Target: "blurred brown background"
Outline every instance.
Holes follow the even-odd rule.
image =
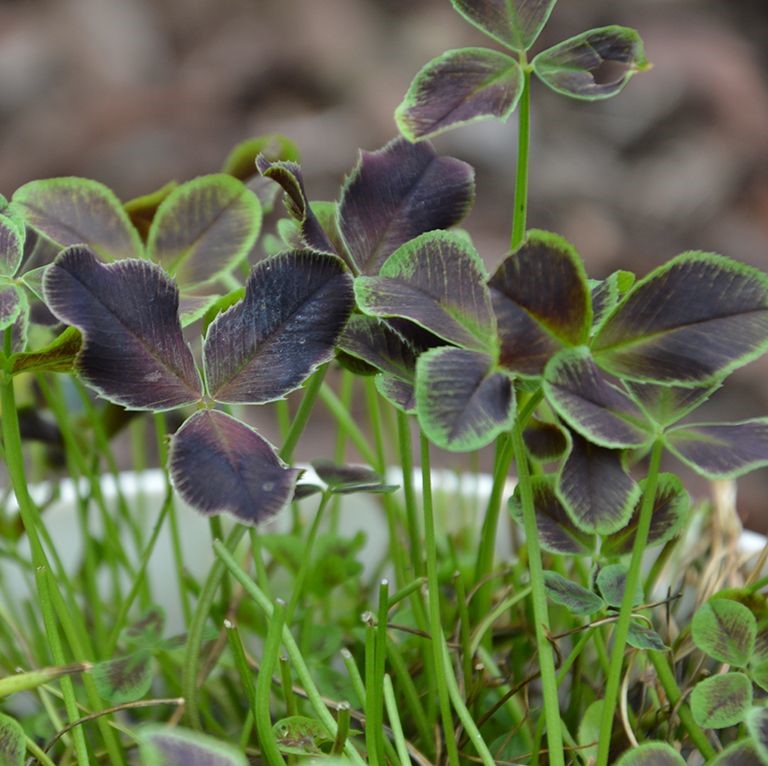
[[[486,43],[486,39],[453,13],[446,0],[0,0],[0,192],[7,196],[27,179],[79,174],[107,182],[123,200],[152,190],[172,178],[181,180],[218,169],[232,144],[264,132],[284,132],[301,148],[310,197],[334,198],[343,175],[354,164],[357,146],[374,150],[396,134],[392,113],[419,67],[446,48]],[[534,85],[530,225],[555,230],[572,240],[597,278],[621,266],[642,274],[666,258],[686,249],[715,250],[768,270],[768,3],[763,0],[560,0],[536,50],[593,26],[618,23],[639,28],[654,69],[634,79],[618,98],[597,104],[576,103]],[[503,257],[508,237],[516,142],[514,118],[508,124],[484,123],[466,127],[436,140],[439,149],[471,162],[477,168],[478,202],[466,225],[491,268]],[[742,418],[768,414],[767,359],[736,373],[734,386],[716,396],[704,416]],[[753,525],[765,528],[768,502],[768,469],[742,480],[740,506]]]

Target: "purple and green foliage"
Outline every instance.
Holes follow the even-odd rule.
[[[746,720],[747,727],[750,733],[758,755],[763,763],[768,762],[768,707],[763,706],[756,707],[749,711]]]
[[[617,532],[627,525],[640,496],[640,488],[626,471],[620,451],[608,449],[591,443],[573,432],[570,436],[572,442],[570,451],[561,469],[558,480],[557,493],[572,521],[584,532],[605,535]]]
[[[474,248],[460,234],[434,231],[423,234],[402,246],[386,260],[377,276],[362,276],[355,279],[355,293],[358,306],[368,315],[385,318],[398,317],[412,321],[448,342],[464,348],[493,353],[496,345],[496,321],[491,304],[484,264]]]
[[[587,100],[605,99],[616,95],[624,88],[631,77],[649,67],[641,39],[635,30],[619,26],[609,26],[590,30],[562,42],[538,54],[532,61],[533,70],[544,83],[555,91],[572,98]]]
[[[86,245],[105,261],[142,257],[144,250],[140,237],[118,199],[110,189],[98,182],[80,178],[57,178],[30,182],[16,191],[12,201],[19,208],[27,225],[59,248],[75,245]]]
[[[616,766],[686,766],[686,762],[678,752],[669,744],[662,742],[647,742],[628,750],[616,761]]]
[[[626,590],[627,576],[628,572],[625,566],[621,564],[610,564],[600,569],[596,578],[596,584],[603,598],[608,605],[616,608],[620,607]],[[643,603],[643,593],[641,587],[633,594],[632,605],[637,606]]]
[[[105,265],[86,247],[77,246],[66,249],[49,268],[43,283],[47,305],[60,320],[76,327],[83,335],[83,344],[76,363],[78,371],[85,381],[106,398],[131,409],[165,410],[196,402],[202,397],[202,385],[191,351],[183,337],[178,316],[179,296],[176,285],[161,268],[147,261],[132,259]]]
[[[483,352],[451,347],[441,347],[424,352],[417,361],[415,394],[417,413],[422,430],[438,446],[451,451],[470,451],[484,446],[511,427],[515,417],[515,394],[512,380],[506,373],[497,371],[493,358]]]
[[[575,250],[561,237],[542,231],[531,231],[520,248],[505,259],[489,281],[501,347],[500,363],[507,369],[527,375],[540,375],[549,359],[563,347],[577,346],[587,341],[592,323],[592,313],[589,289],[584,268]]]
[[[554,571],[544,571],[544,581],[547,595],[552,601],[566,607],[573,615],[590,615],[601,610],[605,607],[605,602],[600,596]]]
[[[531,478],[531,486],[536,514],[536,524],[541,547],[550,552],[559,554],[583,556],[591,555],[595,549],[595,538],[575,525],[556,492],[554,476],[536,476]],[[522,506],[520,498],[520,489],[518,484],[509,500],[509,509],[513,519],[522,526]]]
[[[26,748],[25,733],[23,728],[19,722],[7,715],[0,714],[0,764],[3,766],[23,766],[25,758]]]
[[[354,271],[361,274],[377,275],[384,261],[401,246],[425,232],[453,227],[466,216],[474,200],[474,170],[467,164],[451,157],[439,156],[428,142],[412,144],[397,138],[375,153],[362,151],[357,164],[345,182],[339,205],[339,228]]]
[[[631,272],[623,270],[617,270],[603,280],[589,280],[590,287],[593,317],[593,333],[600,328],[604,319],[619,303],[635,282],[635,275]]]
[[[451,0],[455,10],[468,21],[486,34],[512,50],[520,52],[528,50],[536,40],[555,6],[557,0]]]
[[[717,381],[712,385],[688,387],[643,383],[635,381],[624,381],[624,387],[629,394],[652,421],[662,427],[667,427],[675,423],[708,400],[711,395],[722,385],[722,381]]]
[[[568,425],[594,444],[611,448],[643,447],[652,437],[652,427],[636,404],[622,391],[607,380],[595,364],[586,348],[580,348],[561,352],[550,361],[545,370],[543,387],[548,401]]]
[[[328,460],[319,459],[312,461],[312,466],[320,479],[324,482],[328,490],[333,494],[351,494],[359,492],[376,493],[388,493],[396,490],[397,486],[384,483],[381,475],[369,467],[354,465],[340,465]]]
[[[203,514],[212,515],[226,512],[235,516],[241,523],[253,524],[265,521],[280,511],[291,498],[300,470],[286,466],[276,454],[273,447],[251,427],[232,417],[216,410],[201,410],[186,421],[173,437],[169,459],[169,470],[175,487],[184,500]]]
[[[754,615],[748,607],[732,599],[715,597],[697,609],[691,624],[691,634],[694,642],[699,649],[717,661],[740,667],[746,666],[754,650],[757,632],[757,623]]]
[[[218,316],[209,327],[203,349],[207,386],[210,395],[215,401],[233,403],[263,403],[281,398],[301,385],[316,367],[332,358],[337,340],[353,307],[352,281],[342,262],[334,256],[307,250],[299,250],[278,255],[260,262],[254,268],[247,282],[243,300]]]
[[[740,672],[729,672],[704,679],[695,686],[691,694],[690,704],[694,720],[702,727],[719,729],[739,724],[744,721],[752,704],[753,695],[752,684],[748,677]]]
[[[768,277],[758,270],[718,255],[703,253],[684,253],[657,269],[636,284],[621,303],[606,319],[592,343],[596,363],[615,375],[632,380],[691,386],[712,384],[768,350]]]
[[[182,290],[193,290],[210,284],[229,271],[247,256],[259,236],[261,224],[261,206],[256,196],[240,181],[226,174],[214,174],[197,178],[173,189],[158,206],[149,231],[147,243],[147,256],[160,265],[177,280]]]
[[[142,766],[247,766],[248,762],[245,753],[239,748],[198,732],[176,727],[156,725],[146,725],[138,731],[139,750]]]
[[[430,62],[417,74],[404,100],[394,115],[401,133],[411,141],[432,137],[454,127],[490,117],[506,120],[517,106],[524,84],[523,72],[516,60],[502,53],[484,48],[463,48],[446,52]]]
[[[637,620],[630,622],[627,639],[627,643],[631,646],[637,649],[649,651],[665,651],[669,648],[664,643],[662,639],[657,632],[643,623]]]
[[[709,766],[764,766],[765,762],[761,759],[753,742],[749,739],[745,739],[731,744],[718,754],[716,758],[709,763]],[[756,708],[753,710],[760,710],[760,708]]]
[[[531,458],[544,463],[556,460],[564,456],[568,448],[568,440],[563,429],[559,425],[532,418],[526,425],[523,432],[523,438],[527,452]]]
[[[735,478],[762,466],[768,465],[768,418],[757,419],[728,424],[686,424],[666,432],[665,437],[667,446],[672,453],[698,473],[712,479]]]

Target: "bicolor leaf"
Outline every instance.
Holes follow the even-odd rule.
[[[631,272],[623,270],[617,270],[602,280],[590,280],[591,295],[593,314],[593,332],[598,331],[603,321],[620,302],[635,282],[635,275]]]
[[[620,451],[607,449],[590,443],[574,432],[571,436],[571,450],[560,472],[557,489],[557,493],[573,522],[584,532],[605,535],[618,532],[629,522],[640,493],[640,488],[628,474],[623,466]]]
[[[609,605],[617,608],[621,606],[625,594],[628,572],[625,566],[620,564],[611,564],[601,568],[597,575],[596,583],[604,599]],[[638,591],[633,595],[632,606],[637,606],[641,604],[643,599],[642,587],[638,585]]]
[[[378,391],[381,395],[397,408],[406,413],[411,414],[416,412],[416,403],[415,382],[411,382],[388,374],[382,374],[375,377],[375,384]]]
[[[451,347],[442,347],[422,353],[417,362],[415,394],[419,422],[425,434],[438,446],[451,451],[472,451],[488,444],[501,433],[511,427],[515,416],[515,396],[512,382],[507,374],[496,371],[492,357],[479,352]]]
[[[765,762],[759,756],[755,746],[750,739],[743,739],[728,746],[713,759],[709,762],[708,766],[764,766]]]
[[[756,619],[748,607],[734,600],[725,598],[714,598],[697,608],[691,622],[691,634],[694,642],[699,649],[717,661],[740,667],[746,666],[754,649],[757,631]]]
[[[669,473],[661,473],[658,477],[658,482],[646,547],[662,545],[676,536],[685,525],[688,518],[690,507],[690,498],[679,478]],[[608,556],[619,556],[631,553],[639,521],[642,498],[636,504],[630,521],[622,530],[604,538],[601,552]],[[646,480],[639,481],[641,494],[645,492]]]
[[[412,382],[415,374],[417,351],[391,324],[375,317],[359,314],[353,314],[345,326],[337,345],[341,351],[362,361],[379,371]]]
[[[10,326],[11,332],[11,350],[13,354],[18,354],[26,351],[28,337],[30,318],[30,306],[26,295],[23,291],[19,290],[18,295],[20,305],[17,315]]]
[[[547,595],[552,601],[566,607],[573,615],[590,615],[602,609],[605,605],[603,599],[593,592],[553,571],[544,571],[544,583]]]
[[[469,211],[474,200],[474,170],[467,164],[454,158],[438,156],[429,142],[411,143],[400,137],[374,153],[362,151],[357,164],[345,182],[339,205],[340,231],[355,272],[369,275],[378,273],[384,261],[402,245],[425,232],[448,228],[460,222]]]
[[[558,459],[564,455],[568,448],[568,440],[562,428],[557,424],[540,421],[531,417],[523,431],[523,438],[527,451],[532,458],[542,462],[549,462]]]
[[[664,651],[669,650],[658,633],[641,622],[634,620],[630,622],[627,639],[627,643],[634,648],[642,650],[659,651]]]
[[[21,233],[15,223],[9,218],[4,215],[0,214],[0,276],[4,276],[11,277],[15,275],[21,263],[24,251],[24,240],[23,229]]]
[[[244,752],[235,746],[198,732],[177,727],[157,725],[145,725],[138,730],[140,760],[143,766],[248,766],[248,761]]]
[[[341,465],[325,459],[312,460],[312,466],[319,477],[327,486],[330,491],[335,494],[350,494],[358,492],[387,493],[397,489],[397,485],[389,485],[384,483],[381,475],[369,467],[354,465]]]
[[[595,359],[600,366],[621,377],[644,382],[677,383],[686,386],[714,383],[735,369],[754,359],[768,349],[768,277],[756,269],[714,254],[686,252],[657,269],[635,285],[623,301],[604,322],[592,345]]]
[[[256,163],[258,156],[263,155],[269,162],[286,161],[299,162],[299,150],[295,143],[284,135],[273,133],[246,139],[237,144],[228,154],[220,172],[233,176],[244,183],[259,173]]]
[[[692,715],[697,724],[703,727],[719,729],[743,723],[752,704],[752,685],[747,676],[739,672],[731,672],[704,679],[695,686],[691,694],[690,702]]]
[[[218,315],[210,326],[204,343],[203,352],[208,390],[216,401],[232,403],[262,403],[279,399],[302,384],[315,368],[332,359],[336,342],[353,308],[352,279],[338,257],[309,250],[299,250],[281,254],[259,262],[254,268],[247,282],[244,300]]]
[[[84,380],[106,398],[130,409],[164,410],[198,401],[202,395],[201,381],[190,349],[184,341],[178,316],[179,296],[177,287],[161,268],[145,260],[123,260],[104,266],[88,248],[72,247],[64,251],[49,268],[44,279],[44,290],[48,307],[60,320],[77,328],[82,334],[82,348],[78,356],[77,368]]]
[[[643,383],[636,381],[624,381],[625,389],[654,423],[665,427],[671,425],[684,417],[706,401],[722,385],[722,381],[718,381],[712,385],[689,387]]]
[[[257,166],[262,175],[280,185],[286,193],[285,206],[292,218],[299,224],[301,233],[305,246],[319,252],[336,253],[335,249],[312,209],[306,194],[301,167],[294,161],[281,161],[271,162],[263,155],[258,155],[257,160]]]
[[[359,277],[355,280],[355,294],[359,308],[368,315],[382,317],[402,317],[412,321],[448,342],[479,351],[494,351],[496,343],[496,324],[486,280],[484,265],[474,248],[462,237],[451,232],[434,231],[423,234],[399,248],[383,265],[379,276]]]
[[[746,720],[747,728],[755,745],[758,754],[764,764],[768,762],[768,707],[761,706],[756,707],[749,711]]]
[[[11,717],[0,713],[0,766],[23,766],[25,758],[26,748],[26,742],[24,729],[18,721]]]
[[[241,182],[225,173],[199,177],[176,188],[159,205],[148,234],[147,255],[177,279],[182,289],[193,289],[212,282],[229,271],[245,258],[257,240],[261,225],[262,213],[258,198]]]
[[[543,387],[547,400],[562,419],[591,442],[604,447],[615,448],[642,447],[654,436],[652,426],[634,401],[616,386],[609,382],[594,362],[587,348],[579,348],[561,352],[549,362],[545,370]]]
[[[74,327],[68,327],[47,345],[32,352],[22,353],[15,355],[12,361],[12,371],[14,375],[22,372],[69,372],[73,371],[77,356],[82,346],[82,334]]]
[[[575,251],[565,239],[549,233],[535,230],[528,233],[528,237],[521,247],[505,259],[489,281],[501,344],[501,364],[511,370],[530,375],[540,375],[549,359],[564,346],[580,345],[588,340],[592,319],[590,294],[584,267]]]
[[[140,699],[146,695],[151,686],[153,676],[152,655],[148,649],[142,649],[127,656],[99,663],[94,666],[91,672],[97,691],[100,697],[114,705],[118,705]]]
[[[536,521],[540,544],[543,549],[553,553],[575,555],[590,555],[595,550],[595,538],[576,527],[556,493],[553,478],[549,476],[533,476],[531,481]],[[512,517],[523,527],[522,503],[518,484],[509,500],[509,509]]]
[[[693,424],[680,426],[669,431],[665,435],[666,443],[671,452],[698,473],[712,479],[735,478],[762,466],[768,465],[768,418],[760,418],[729,424]]]
[[[513,50],[520,52],[527,50],[533,45],[554,8],[556,0],[452,0],[453,8],[470,23],[494,39]]]
[[[98,182],[87,179],[69,177],[32,181],[19,188],[13,196],[13,201],[21,210],[28,225],[60,248],[65,248],[74,245],[85,245],[105,260],[111,261],[126,258],[140,258],[143,254],[143,245],[138,233],[131,223],[119,200],[109,188]]]
[[[678,752],[669,744],[662,742],[646,742],[624,752],[616,762],[616,766],[686,766],[686,762]]]
[[[533,59],[532,66],[535,73],[552,90],[572,98],[591,101],[608,98],[619,93],[634,75],[649,68],[642,41],[635,30],[619,26],[610,26],[590,30],[562,42],[540,53]]]
[[[515,109],[523,90],[524,78],[519,64],[506,54],[484,48],[464,48],[447,51],[431,61],[416,75],[403,101],[395,112],[395,119],[402,134],[412,141],[431,137],[457,126],[491,117],[506,120]]]
[[[239,420],[215,410],[201,410],[185,422],[172,438],[169,459],[169,469],[175,488],[187,503],[204,515],[215,515],[226,512],[232,514],[242,523],[252,525],[267,520],[279,512],[291,498],[300,470],[288,467],[279,459],[272,446],[252,428]]]
[[[159,207],[162,203],[179,185],[177,181],[170,181],[154,191],[127,201],[123,203],[123,207],[131,222],[146,243],[153,221]]]
[[[4,284],[0,284],[0,331],[3,331],[12,325],[18,319],[26,304],[25,298],[21,289],[12,283]]]
[[[768,691],[768,660],[758,661],[753,657],[750,663],[749,671],[749,675],[752,681],[765,691]]]

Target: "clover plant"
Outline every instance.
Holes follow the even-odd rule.
[[[759,579],[740,601],[726,592],[700,606],[691,620],[689,647],[724,666],[705,676],[695,669],[688,700],[675,677],[675,653],[686,645],[661,620],[651,595],[665,559],[689,526],[692,502],[680,478],[660,468],[665,452],[708,479],[731,479],[768,464],[768,417],[729,423],[698,422],[693,414],[732,373],[768,350],[768,275],[717,254],[692,250],[637,278],[628,270],[591,280],[575,247],[557,234],[527,227],[528,146],[532,76],[563,96],[585,100],[608,99],[649,66],[637,32],[617,25],[590,30],[535,54],[531,52],[557,0],[451,0],[456,11],[497,46],[446,51],[420,70],[394,116],[402,134],[377,151],[362,151],[333,202],[311,200],[293,144],[275,135],[236,146],[220,172],[168,186],[126,203],[97,181],[73,177],[29,182],[0,203],[0,329],[3,333],[2,402],[3,452],[26,535],[53,668],[0,681],[0,696],[60,679],[73,756],[78,764],[102,761],[80,725],[78,673],[88,709],[96,710],[106,763],[125,762],[102,701],[129,709],[150,692],[158,662],[184,698],[186,724],[217,736],[144,722],[132,735],[146,764],[243,764],[254,728],[260,757],[273,766],[303,755],[383,765],[389,762],[539,762],[634,766],[685,763],[684,755],[715,764],[768,761],[766,616]],[[34,373],[49,398],[72,464],[83,470],[92,459],[73,432],[51,373],[72,373],[98,398],[126,411],[179,412],[178,425],[166,445],[164,414],[154,418],[170,481],[164,514],[172,514],[173,490],[213,523],[217,561],[205,580],[188,589],[177,561],[188,632],[163,639],[163,618],[145,593],[144,574],[156,533],[133,568],[118,538],[103,543],[134,577],[110,628],[93,602],[88,620],[71,617],[77,599],[50,576],[60,570],[40,509],[28,492],[13,378]],[[339,647],[310,668],[312,612],[306,603],[317,595],[332,614],[332,597],[364,569],[354,558],[360,543],[319,530],[340,494],[379,494],[388,521],[395,594],[383,580],[355,635],[359,651],[342,653],[349,704],[328,705],[313,677]],[[519,144],[510,252],[492,274],[461,224],[475,200],[474,170],[460,159],[439,155],[427,139],[480,118],[507,119],[517,108]],[[435,526],[429,447],[469,453],[494,444],[493,482],[473,560],[443,572],[450,545]],[[291,459],[317,399],[323,400],[370,468],[317,456],[313,481]],[[239,748],[224,742],[232,695],[206,708],[202,687],[226,644],[229,667],[242,686],[243,720]],[[638,655],[653,669],[652,700],[670,707],[665,717],[625,711],[618,701]],[[525,539],[508,582],[493,558],[504,501]],[[26,747],[43,762],[47,757],[12,717],[0,717],[0,763],[21,764]],[[320,498],[306,534],[296,509],[292,536],[265,532],[256,526],[315,494]],[[490,628],[507,613],[527,620],[503,674]],[[285,427],[279,449],[249,424],[244,405],[271,406]],[[389,622],[401,608],[421,644],[417,661],[404,659]],[[252,605],[244,620],[264,637],[254,679],[249,646],[232,620],[243,597]],[[360,376],[372,425],[373,447],[350,413],[353,376]],[[83,393],[95,442],[108,452],[108,412]],[[384,437],[388,420],[401,464],[402,498],[384,476],[390,453]],[[418,431],[423,499],[416,503],[410,429]],[[287,214],[260,240],[263,227],[281,190]],[[323,379],[330,366],[342,367],[346,393],[339,398]],[[276,570],[291,572],[288,602],[271,595]],[[207,652],[211,613],[227,619],[216,649]],[[592,644],[601,676],[591,684],[582,663]],[[256,577],[244,570],[241,541],[248,532]],[[273,676],[280,679],[283,717],[274,721]],[[659,546],[659,564],[643,574],[643,553]],[[225,538],[217,516],[224,512],[237,522]],[[30,307],[46,308],[47,331],[39,327]],[[285,398],[301,390],[301,401],[292,419]],[[510,498],[504,492],[510,471],[517,479]],[[576,680],[566,694],[561,687],[570,671]],[[633,750],[631,728],[646,735]],[[93,573],[87,598],[99,600]],[[297,701],[294,676],[308,704]],[[535,654],[533,676],[522,672]]]

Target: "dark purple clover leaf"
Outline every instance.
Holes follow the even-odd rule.
[[[169,469],[174,486],[188,504],[204,515],[231,514],[242,523],[251,525],[265,521],[279,512],[292,497],[300,470],[287,467],[277,456],[273,447],[252,428],[239,420],[215,410],[201,410],[187,420],[172,438],[169,460]]]
[[[558,459],[564,455],[568,448],[568,440],[562,428],[554,423],[543,422],[532,418],[526,425],[523,432],[523,439],[529,455],[536,460],[543,462],[550,462]]]
[[[762,760],[758,754],[756,747],[750,739],[743,739],[728,746],[716,756],[713,760],[709,761],[709,766],[764,766],[766,761]],[[766,758],[768,758],[768,748],[766,748]],[[760,708],[755,708],[752,710],[760,710]]]
[[[202,395],[201,381],[190,349],[184,341],[178,316],[179,298],[177,287],[161,268],[147,261],[131,259],[105,265],[86,247],[72,247],[65,250],[48,269],[44,282],[45,302],[58,319],[77,328],[83,336],[82,348],[77,358],[77,369],[83,379],[105,398],[131,409],[165,410],[198,401]]]
[[[590,294],[585,272],[580,259],[569,243],[560,237],[546,232],[534,230],[528,233],[527,239],[520,248],[505,259],[489,281],[501,345],[500,364],[510,370],[528,375],[540,375],[549,359],[563,347],[579,345],[587,341],[592,321]]]
[[[545,570],[544,575],[544,582],[547,595],[551,601],[566,607],[573,615],[590,615],[601,610],[605,605],[603,599],[595,593],[553,571]]]
[[[9,300],[13,304],[18,300],[15,311],[15,318],[0,331],[0,337],[4,336],[5,331],[10,328],[11,332],[11,350],[13,354],[19,354],[24,352],[27,344],[28,332],[30,320],[30,308],[28,300],[24,292],[16,288],[17,292],[16,297]],[[3,308],[2,307],[4,290],[0,286],[0,315],[2,315]]]
[[[519,64],[512,58],[500,52],[483,48],[465,48],[447,51],[427,64],[415,77],[403,101],[394,113],[400,132],[411,141],[432,137],[456,126],[492,117],[506,120],[514,110],[522,93],[524,78]]]
[[[669,744],[662,742],[647,742],[625,751],[614,766],[686,766],[686,762],[678,752]]]
[[[13,718],[4,714],[0,714],[0,763],[3,766],[23,766],[25,760],[26,746],[25,732],[20,723]]]
[[[384,264],[379,275],[358,277],[355,281],[355,293],[358,306],[368,315],[380,317],[401,317],[412,321],[448,342],[468,348],[496,353],[496,323],[487,286],[484,264],[471,244],[459,233],[435,231],[425,233],[400,247]]]
[[[570,437],[572,442],[570,452],[561,470],[558,480],[557,493],[572,521],[584,532],[608,535],[619,531],[629,522],[640,495],[640,488],[628,474],[622,462],[622,453],[590,443],[574,432]]]
[[[743,604],[728,598],[721,598],[716,596],[698,608],[691,621],[691,635],[696,646],[703,652],[717,661],[740,667],[747,666],[755,647],[757,635],[757,621],[751,610]]]
[[[415,393],[417,412],[421,428],[430,440],[440,447],[452,451],[471,451],[487,445],[501,433],[511,428],[515,417],[515,395],[511,378],[506,373],[497,371],[493,358],[484,353],[451,347],[442,347],[422,353],[417,360]]]
[[[758,270],[715,254],[685,253],[655,270],[632,288],[622,303],[608,316],[592,344],[595,361],[606,370],[621,377],[644,382],[674,383],[690,386],[713,383],[768,350],[768,277]]]
[[[5,284],[0,283],[0,331],[3,331],[14,324],[18,319],[26,307],[26,299],[24,294],[20,288],[11,283]]]
[[[261,225],[262,213],[258,198],[241,182],[225,173],[199,177],[176,188],[159,205],[148,234],[147,251],[149,258],[159,264],[177,280],[182,290],[192,290],[211,283],[228,272],[245,258],[257,240]]]
[[[388,374],[380,374],[375,379],[375,384],[377,389],[380,394],[398,409],[409,414],[414,414],[416,411],[416,406],[415,379],[410,381]]]
[[[4,214],[0,214],[0,277],[13,277],[17,272],[22,261],[24,251],[25,229],[19,226],[17,222]]]
[[[294,142],[280,134],[273,133],[250,138],[240,142],[229,152],[220,171],[245,182],[260,174],[255,161],[262,154],[268,161],[288,161],[297,162],[299,158],[299,151]]]
[[[690,498],[679,478],[669,473],[660,473],[658,479],[658,484],[652,512],[651,523],[646,547],[662,545],[675,537],[685,525],[688,518],[690,507]],[[642,500],[638,500],[629,523],[622,530],[604,538],[600,552],[607,556],[621,556],[631,553],[639,521],[641,504]],[[641,492],[645,491],[646,480],[641,480],[639,484]]]
[[[177,181],[170,181],[154,191],[124,202],[123,207],[133,225],[139,233],[143,241],[146,242],[154,218],[160,205],[179,185]]]
[[[234,746],[198,732],[177,727],[154,725],[145,725],[138,732],[140,759],[142,766],[248,766],[248,761],[244,752]]]
[[[79,178],[57,178],[30,182],[19,188],[13,196],[13,202],[21,211],[28,226],[60,248],[76,245],[86,245],[101,258],[110,261],[126,258],[139,258],[143,256],[144,250],[140,237],[118,199],[110,189],[98,182]]]
[[[531,481],[539,540],[543,549],[556,554],[575,555],[592,555],[596,546],[594,537],[575,526],[556,494],[554,478],[550,476],[533,476]],[[509,509],[512,517],[522,528],[523,519],[519,485],[518,485],[509,501]]]
[[[653,438],[653,427],[635,402],[616,386],[610,383],[592,360],[588,349],[582,347],[562,352],[552,359],[546,368],[543,387],[547,400],[562,419],[575,430],[595,444],[611,448],[642,447]]]
[[[298,250],[281,254],[259,262],[254,268],[247,282],[244,299],[217,317],[210,326],[204,342],[203,353],[208,391],[216,401],[231,403],[263,403],[279,399],[299,387],[316,368],[333,357],[335,346],[353,307],[352,279],[341,260],[334,256],[309,250]]]
[[[678,421],[702,404],[722,385],[722,381],[718,381],[713,385],[709,385],[694,387],[684,387],[672,385],[663,385],[633,381],[624,381],[624,385],[628,393],[652,421],[661,426],[666,427]]]
[[[596,578],[596,583],[599,590],[608,605],[614,607],[619,608],[622,603],[626,589],[626,584],[628,573],[627,569],[621,564],[611,564],[600,569]],[[632,605],[635,606],[642,604],[643,598],[642,586],[639,584],[632,600]]]
[[[584,100],[596,100],[608,98],[617,94],[625,87],[630,78],[637,73],[648,69],[650,65],[646,58],[642,41],[635,30],[619,26],[609,26],[588,31],[560,43],[538,54],[532,61],[533,70],[542,81],[553,90],[569,97]]]
[[[665,435],[666,444],[669,450],[699,474],[712,479],[735,478],[762,466],[768,465],[768,418],[760,418],[731,424],[687,424],[669,430]]]
[[[332,494],[351,494],[360,492],[377,493],[389,493],[398,489],[398,485],[391,485],[384,483],[380,474],[368,467],[355,465],[341,465],[325,459],[316,459],[310,464]]]
[[[617,270],[602,280],[590,280],[590,284],[593,314],[593,334],[601,327],[603,321],[620,302],[633,285],[635,281],[635,275],[631,272],[623,270]]]
[[[511,49],[520,52],[528,50],[536,40],[550,15],[557,0],[452,0],[453,8],[470,23],[494,39]]]
[[[151,687],[153,675],[152,655],[148,648],[142,648],[132,654],[96,664],[90,671],[99,696],[114,705],[118,705],[140,699],[145,696]]]
[[[634,620],[630,622],[627,639],[627,643],[634,648],[646,651],[666,651],[670,648],[665,645],[662,639],[657,632],[640,622]]]
[[[271,162],[262,154],[257,159],[257,166],[262,175],[280,185],[286,193],[285,204],[289,213],[299,225],[304,245],[309,248],[321,252],[336,254],[337,252],[314,212],[307,198],[300,166],[294,161],[283,161]]]
[[[694,687],[690,698],[691,712],[696,723],[703,727],[719,729],[737,725],[744,722],[752,705],[753,693],[752,684],[747,676],[739,672],[730,672],[712,676],[701,681]]]
[[[438,156],[429,142],[411,143],[399,137],[376,152],[361,151],[359,161],[345,182],[339,205],[339,229],[354,270],[362,274],[377,274],[385,260],[403,244],[425,232],[448,228],[460,222],[469,211],[474,200],[474,171],[469,165],[455,158]]]

